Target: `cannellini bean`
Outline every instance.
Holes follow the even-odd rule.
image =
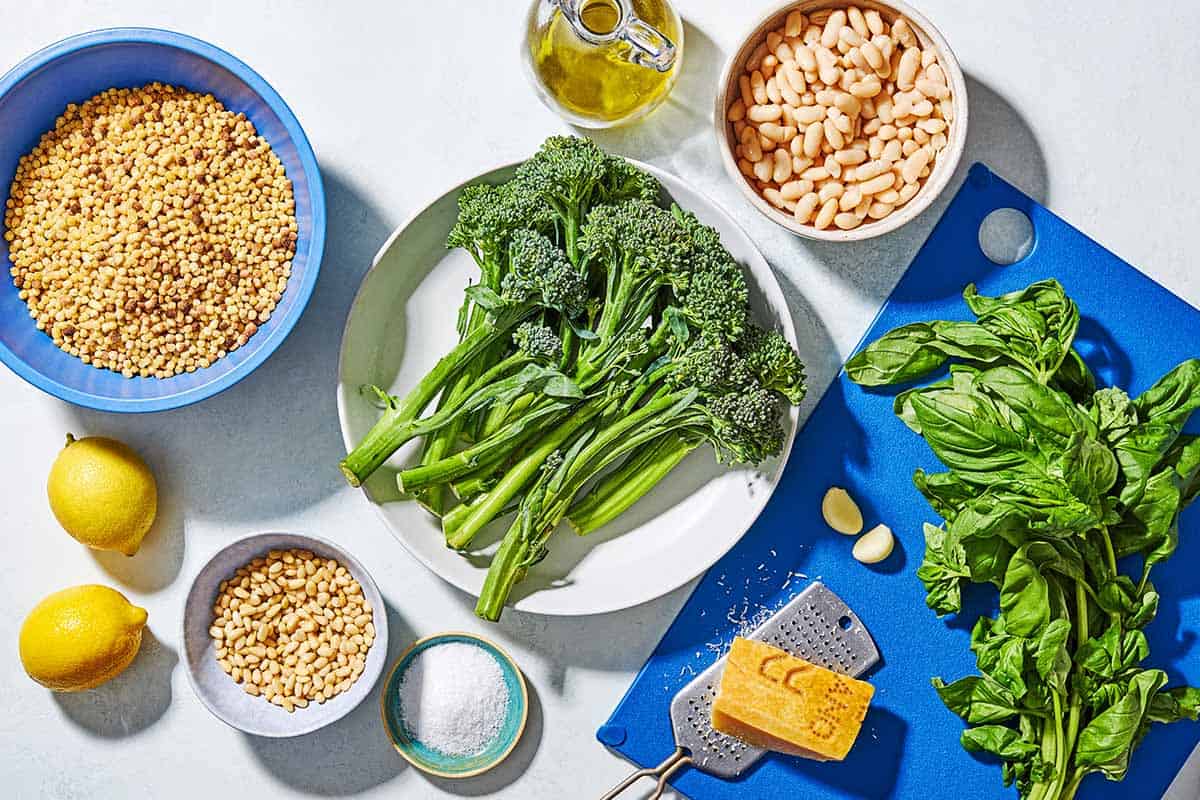
[[[764,198],[773,205],[780,209],[784,208],[784,200],[778,190],[770,187],[764,189],[762,193]]]
[[[865,37],[851,26],[843,26],[838,33],[839,41],[843,42],[851,48],[862,46]]]
[[[938,83],[926,77],[918,78],[915,82],[915,88],[922,93],[925,97],[940,100],[948,99],[950,96],[950,91],[944,84]]]
[[[861,563],[868,564],[873,564],[883,561],[894,551],[894,535],[889,527],[881,523],[859,538],[855,543],[852,549],[852,556]]]
[[[861,150],[849,148],[841,150],[834,154],[835,161],[844,166],[854,166],[863,163],[867,158],[867,154]]]
[[[840,31],[846,24],[848,20],[846,12],[840,8],[831,12],[825,23],[821,37],[821,43],[825,48],[830,48],[834,47],[839,37]]]
[[[786,36],[791,37],[799,36],[806,25],[806,21],[803,13],[798,10],[794,10],[787,15],[784,28]]]
[[[824,495],[821,506],[822,515],[826,523],[837,532],[847,535],[856,535],[862,530],[863,524],[862,514],[858,506],[846,490],[840,487],[831,487]]]
[[[799,179],[786,182],[781,186],[780,191],[781,196],[786,200],[799,200],[809,193],[813,191],[813,183],[810,181]]]
[[[748,108],[746,113],[748,119],[754,122],[763,122],[779,120],[782,116],[782,110],[780,106],[776,104],[757,104]]]
[[[822,123],[818,122],[812,122],[805,131],[803,150],[806,157],[811,158],[815,158],[820,151],[824,135],[824,131]]]
[[[857,186],[851,186],[842,193],[839,202],[839,206],[842,211],[849,211],[857,207],[862,200],[863,196],[861,189]]]
[[[802,95],[807,89],[806,82],[800,70],[798,70],[793,62],[785,62],[782,67],[781,71],[786,83],[792,90],[796,97],[796,102],[788,101],[796,106],[800,105],[799,95]]]
[[[797,122],[802,124],[809,125],[815,122],[819,122],[825,118],[826,114],[825,108],[820,106],[806,106],[795,110],[794,115]]]
[[[822,203],[826,202],[831,199],[840,198],[844,192],[844,185],[836,181],[829,181],[822,185],[818,193],[819,198]]]
[[[739,97],[730,107],[727,113],[727,120],[730,122],[736,122],[744,119],[746,112],[746,106]]]
[[[823,124],[824,136],[826,141],[836,150],[841,149],[845,143],[844,136],[832,119],[827,118]]]
[[[837,214],[834,219],[834,224],[840,229],[845,230],[849,230],[859,226],[863,220],[857,214],[853,213],[842,212]]]
[[[874,75],[870,75],[850,85],[849,92],[856,97],[861,98],[869,98],[877,96],[882,90],[882,85],[878,77]]]
[[[912,184],[916,182],[929,162],[931,154],[927,148],[921,147],[911,154],[904,163],[901,173],[906,183]]]
[[[740,99],[744,107],[747,108],[755,104],[755,99],[753,94],[749,76],[742,74],[739,78]]]
[[[908,21],[902,17],[898,17],[892,27],[892,37],[901,44],[908,48],[916,47],[919,43]]]
[[[780,148],[775,151],[774,156],[774,168],[772,176],[772,180],[777,184],[781,184],[789,180],[792,174],[792,166],[790,154],[784,149]]]
[[[901,89],[906,91],[914,88],[917,72],[920,66],[921,52],[918,48],[908,48],[903,52],[896,76],[896,85]]]
[[[878,175],[865,181],[860,182],[859,187],[863,195],[873,195],[883,191],[892,187],[894,179],[890,171]]]
[[[898,204],[903,204],[908,202],[916,194],[920,187],[914,183],[907,184],[899,190],[898,199]]]
[[[867,27],[873,35],[879,35],[883,34],[885,28],[881,16],[877,10],[869,9],[863,13]]]
[[[811,192],[801,197],[797,203],[794,215],[797,220],[802,223],[808,223],[812,217],[819,203],[819,196],[815,193]]]
[[[755,103],[759,105],[765,105],[769,103],[769,98],[766,92],[765,79],[760,70],[756,69],[751,73],[750,80],[750,85],[754,98]]]
[[[754,166],[754,172],[757,179],[765,183],[771,179],[774,169],[773,159],[763,159],[756,162]]]
[[[902,143],[897,139],[886,143],[880,156],[880,160],[892,163],[899,161],[903,157],[902,150]]]
[[[882,219],[890,214],[894,210],[895,205],[876,201],[870,204],[867,215],[873,219]]]
[[[777,83],[776,78],[773,76],[766,80],[766,89],[768,97],[771,103],[778,104],[782,102],[783,98]]]
[[[818,213],[814,222],[814,226],[818,229],[823,229],[827,228],[832,224],[837,213],[837,199],[831,198],[822,205]]]

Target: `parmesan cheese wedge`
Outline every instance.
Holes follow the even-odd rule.
[[[843,760],[858,736],[874,692],[873,685],[831,671],[795,657],[768,644],[738,637],[734,640],[712,710],[713,729],[760,747],[816,760]]]

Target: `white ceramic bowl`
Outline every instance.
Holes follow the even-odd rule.
[[[966,84],[960,65],[945,39],[927,18],[907,4],[897,1],[857,0],[853,3],[840,0],[789,0],[776,5],[755,23],[741,39],[743,43],[726,63],[718,88],[714,113],[714,126],[724,168],[752,206],[773,222],[805,238],[841,242],[869,239],[894,230],[921,214],[947,186],[960,160],[965,146],[968,123],[968,106]],[[780,28],[791,11],[799,10],[807,14],[826,8],[845,8],[852,4],[864,10],[875,9],[889,22],[900,16],[906,17],[925,50],[931,46],[937,53],[951,89],[955,117],[950,127],[947,145],[939,155],[934,168],[919,191],[909,202],[881,220],[869,220],[849,231],[833,227],[821,230],[812,225],[799,223],[794,216],[771,205],[739,169],[734,154],[735,141],[732,126],[726,119],[729,103],[739,94],[738,79],[750,54],[765,38],[768,32]]]
[[[317,730],[348,714],[370,693],[386,664],[388,633],[386,608],[375,582],[355,558],[334,543],[316,537],[285,533],[264,533],[243,538],[219,550],[199,572],[189,591],[184,609],[182,638],[188,677],[194,692],[210,712],[230,726],[253,735],[276,738],[296,736]],[[321,704],[313,703],[289,713],[259,697],[248,695],[217,663],[213,641],[208,632],[213,620],[212,611],[220,583],[254,558],[266,555],[269,550],[306,549],[323,558],[332,558],[347,569],[362,588],[364,597],[371,603],[376,638],[368,653],[364,671],[348,690]]]

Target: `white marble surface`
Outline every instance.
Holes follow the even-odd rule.
[[[519,69],[516,42],[526,0],[394,0],[387,2],[108,0],[3,0],[0,57],[6,67],[39,47],[81,30],[118,25],[156,25],[191,33],[228,49],[260,71],[291,104],[314,143],[325,177],[331,213],[324,270],[309,309],[285,345],[249,379],[197,407],[150,416],[120,417],[69,407],[0,370],[1,531],[9,545],[0,565],[0,643],[0,768],[6,797],[55,798],[266,796],[443,797],[457,795],[518,798],[598,795],[628,769],[592,737],[687,595],[686,588],[630,612],[567,621],[510,614],[494,634],[527,670],[534,698],[530,731],[509,764],[477,780],[454,784],[423,777],[393,754],[381,731],[373,699],[333,728],[294,740],[274,741],[242,736],[212,718],[192,695],[178,660],[180,609],[190,578],[215,549],[241,534],[270,530],[305,530],[340,540],[369,567],[390,603],[393,649],[418,635],[451,628],[479,629],[468,598],[424,570],[394,542],[362,498],[345,487],[332,466],[341,452],[333,392],[338,336],[355,287],[379,244],[408,214],[454,182],[529,153],[546,135],[566,127],[535,100]],[[968,74],[972,123],[964,165],[981,159],[1192,303],[1200,305],[1200,272],[1194,268],[1195,201],[1200,172],[1192,131],[1200,101],[1200,71],[1190,34],[1200,23],[1200,4],[1187,0],[1151,3],[923,0],[920,5],[948,37]],[[825,387],[934,222],[943,204],[898,233],[867,244],[830,246],[799,241],[760,218],[744,204],[719,167],[707,115],[721,62],[763,0],[678,0],[687,22],[684,73],[671,101],[643,124],[597,136],[605,147],[661,165],[706,190],[742,222],[777,270],[789,294],[815,388]],[[132,669],[105,688],[79,695],[51,695],[25,679],[15,654],[16,629],[27,608],[52,589],[93,580],[113,584],[150,611],[150,635]],[[116,435],[142,450],[161,478],[162,521],[135,558],[86,552],[60,532],[44,499],[44,477],[65,432]],[[1200,796],[1194,780],[1175,796],[1183,800]]]

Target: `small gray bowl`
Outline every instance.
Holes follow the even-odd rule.
[[[280,738],[302,735],[324,727],[349,713],[370,693],[382,672],[387,658],[388,630],[386,608],[375,582],[357,559],[335,544],[321,538],[287,533],[264,533],[243,538],[219,550],[198,573],[189,591],[184,608],[182,638],[188,677],[194,692],[209,711],[231,727],[257,736]],[[312,703],[291,713],[258,697],[247,694],[217,664],[214,644],[209,632],[212,622],[212,611],[220,583],[250,561],[270,550],[307,549],[321,557],[335,559],[349,571],[362,587],[364,597],[371,603],[376,638],[368,653],[363,673],[350,689],[321,704]]]

